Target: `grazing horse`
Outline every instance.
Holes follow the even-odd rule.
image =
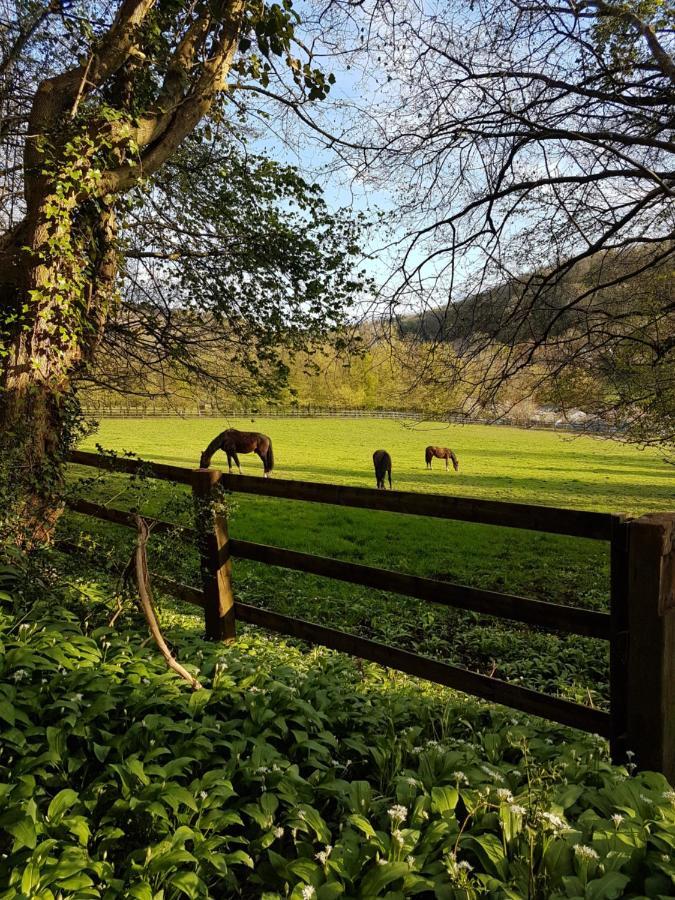
[[[378,450],[373,453],[373,460],[377,485],[377,489],[385,489],[385,475],[388,475],[389,484],[389,488],[392,489],[391,470],[392,464],[390,454],[385,450]]]
[[[227,454],[229,474],[232,472],[232,459],[237,466],[241,475],[241,469],[237,453],[248,453],[255,452],[263,462],[264,470],[264,477],[268,477],[274,466],[274,460],[271,439],[266,435],[254,432],[244,432],[234,429],[228,429],[216,436],[201,454],[200,463],[200,468],[209,468],[212,457],[217,450],[222,450]]]
[[[426,467],[431,469],[431,463],[433,458],[444,459],[446,471],[449,469],[448,461],[451,460],[455,471],[458,471],[459,465],[457,458],[451,449],[432,446],[427,446],[425,452],[425,457]]]

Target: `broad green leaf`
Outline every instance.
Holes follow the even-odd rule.
[[[21,892],[26,895],[31,895],[35,887],[39,884],[40,878],[40,864],[34,860],[29,860],[27,863],[22,876],[21,883]]]
[[[11,726],[14,726],[16,719],[16,711],[14,706],[9,700],[0,700],[0,717]]]
[[[586,900],[616,900],[624,895],[624,889],[630,880],[630,877],[614,870],[604,875],[600,878],[594,879],[586,884],[585,895]]]
[[[196,874],[192,872],[179,872],[170,879],[169,883],[190,898],[197,898],[200,894],[205,892],[205,886]]]
[[[48,808],[47,817],[50,821],[58,822],[66,811],[77,801],[79,796],[77,792],[69,788],[65,788],[58,793],[51,801]]]
[[[508,879],[509,866],[500,840],[492,832],[474,837],[469,835],[463,838],[460,846],[471,849],[479,859],[485,871],[504,880]]]
[[[36,829],[32,819],[27,815],[17,821],[4,825],[4,827],[15,839],[15,850],[25,846],[31,850],[35,848],[37,841]]]
[[[363,898],[377,897],[384,888],[392,882],[405,876],[410,871],[406,862],[386,862],[383,864],[376,864],[364,877],[359,890],[359,896]]]
[[[442,786],[438,787],[433,787],[431,791],[431,802],[432,810],[441,814],[454,811],[456,807],[459,797],[458,791],[455,787],[447,786]]]
[[[75,891],[90,887],[94,884],[92,878],[84,872],[79,872],[59,881],[58,885],[60,890]]]

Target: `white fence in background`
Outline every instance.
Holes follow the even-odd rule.
[[[577,432],[610,433],[617,430],[614,426],[596,420],[577,422],[526,420],[522,417],[499,416],[491,417],[476,417],[453,414],[436,414],[415,410],[369,409],[348,409],[337,407],[317,407],[309,405],[299,405],[291,407],[280,407],[220,408],[207,404],[170,407],[154,404],[83,405],[84,416],[95,419],[108,418],[218,418],[222,419],[237,418],[357,418],[373,418],[403,420],[418,422],[426,421],[453,424],[479,424]]]

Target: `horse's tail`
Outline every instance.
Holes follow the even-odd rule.
[[[391,490],[392,488],[391,467],[391,461],[389,458],[388,467],[387,467],[389,486]]]
[[[454,470],[458,472],[459,466],[459,462],[456,456],[452,450],[450,450],[450,458],[452,462]]]
[[[272,472],[274,465],[274,458],[272,444],[271,439],[268,438],[268,447],[265,456],[265,468],[267,472]]]
[[[433,458],[433,454],[432,449],[431,447],[427,447],[425,450],[425,461],[428,465],[429,464]]]

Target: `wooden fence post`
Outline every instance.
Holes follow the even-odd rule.
[[[215,486],[221,475],[220,471],[207,469],[195,469],[192,478],[198,546],[200,554],[200,565],[205,604],[205,636],[207,640],[222,641],[235,637],[235,615],[234,598],[231,580],[231,560],[226,515],[214,513]]]
[[[640,769],[661,771],[671,782],[675,784],[675,514],[649,514],[628,523],[628,575],[627,598],[629,635],[627,660],[626,749],[635,753],[635,761]]]

